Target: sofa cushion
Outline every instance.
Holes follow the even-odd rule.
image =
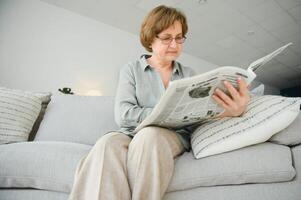
[[[69,195],[70,194],[60,192],[48,191],[44,190],[30,189],[0,189],[0,194],[1,200],[67,200]]]
[[[295,176],[295,171],[292,165],[291,153],[289,148],[285,146],[269,143],[265,143],[253,146],[226,153],[205,158],[198,160],[194,159],[192,154],[188,152],[178,158],[175,164],[175,168],[174,175],[167,191],[183,190],[201,186],[211,186],[229,184],[256,183],[278,182],[291,180]],[[79,144],[63,142],[27,142],[4,145],[0,146],[0,188],[32,188],[56,191],[69,193],[73,184],[75,170],[77,165],[81,158],[88,154],[91,146]]]
[[[92,146],[87,145],[62,142],[23,142],[21,143],[16,143],[4,145],[0,145],[0,188],[9,188],[13,187],[18,188],[32,188],[66,192],[70,192],[72,185],[75,171],[77,164],[83,156],[87,155],[87,154],[91,147]]]
[[[269,141],[273,142],[274,143],[288,145],[292,146],[294,145],[301,144],[301,113],[300,111],[298,116],[288,127],[271,137]]]
[[[230,185],[217,186],[209,187],[199,187],[191,189],[167,193],[164,197],[164,200],[203,200],[203,199],[208,200],[300,200],[301,194],[301,144],[291,148],[294,164],[296,170],[296,174],[295,178],[291,181],[287,182],[252,184]]]
[[[47,109],[42,122],[35,138],[35,141],[65,141],[93,145],[97,140],[100,137],[106,133],[113,130],[119,130],[114,120],[114,114],[113,110],[114,106],[114,97],[100,96],[88,96],[66,95],[53,95]]]
[[[301,184],[301,145],[296,145],[298,146],[295,146],[291,148],[293,159],[293,164],[297,172],[296,176],[294,180],[296,180],[300,182],[300,186]]]
[[[252,97],[245,113],[240,117],[225,118],[213,120],[202,125],[193,132],[191,139],[191,146],[195,157],[200,158],[233,150],[247,146],[267,141],[273,135],[290,125],[298,115],[301,101],[301,98],[290,98],[279,96],[265,95],[267,96]]]
[[[0,144],[27,141],[30,133],[35,122],[41,110],[41,106],[42,102],[41,98],[33,93],[24,91],[11,89],[0,87]]]
[[[267,143],[258,144],[233,151],[208,157],[196,160],[191,153],[186,153],[177,159],[173,178],[168,188],[168,191],[186,190],[186,189],[204,186],[229,185],[230,184],[257,183],[282,182],[292,180],[296,173],[292,165],[292,161],[291,152],[289,147],[266,142]]]

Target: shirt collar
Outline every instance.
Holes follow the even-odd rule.
[[[180,64],[178,62],[174,61],[173,64],[173,74],[177,73],[180,74],[181,68]]]
[[[152,56],[150,55],[144,54],[142,55],[141,56],[139,61],[140,63],[140,65],[144,72],[147,68],[150,68],[150,65],[148,64],[146,59]],[[177,73],[180,74],[181,68],[180,63],[179,63],[175,61],[173,61],[173,74]]]
[[[144,54],[142,55],[141,56],[139,61],[140,63],[140,65],[144,72],[146,69],[147,68],[151,66],[148,64],[146,59],[152,56]]]

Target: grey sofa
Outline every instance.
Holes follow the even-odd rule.
[[[33,131],[30,136],[31,141],[0,145],[0,200],[66,200],[71,189],[77,162],[87,154],[97,139],[109,131],[119,129],[114,121],[113,111],[114,97],[93,97],[66,95],[53,95],[44,115],[43,110],[40,114],[39,121],[35,125],[37,132]],[[296,120],[287,128],[266,142],[237,150],[196,160],[190,152],[186,152],[175,161],[175,171],[164,200],[222,200],[226,199],[233,200],[301,200],[301,194],[301,131],[301,117],[300,113]]]

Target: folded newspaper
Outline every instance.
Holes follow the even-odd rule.
[[[192,125],[196,123],[201,123],[204,121],[214,117],[223,112],[223,108],[218,105],[212,98],[215,89],[219,88],[226,92],[227,92],[223,84],[225,80],[229,81],[233,86],[237,88],[237,78],[240,76],[249,84],[255,79],[256,75],[254,71],[261,67],[277,55],[281,53],[284,49],[291,45],[293,43],[289,43],[269,54],[251,63],[247,69],[247,70],[237,67],[229,66],[220,67],[216,69],[203,74],[170,82],[168,87],[164,94],[154,108],[150,115],[143,120],[141,124],[133,131],[136,132],[147,126],[157,126],[174,129],[179,129],[189,125]]]

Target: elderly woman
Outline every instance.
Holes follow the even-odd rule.
[[[171,81],[195,75],[193,70],[176,61],[182,51],[188,29],[185,15],[177,9],[164,6],[157,6],[145,18],[141,28],[140,39],[142,44],[150,54],[141,56],[139,60],[126,64],[121,70],[115,105],[115,118],[122,130],[108,133],[99,139],[86,157],[81,160],[76,171],[74,185],[69,200],[159,200],[163,198],[173,174],[174,164],[174,159],[185,151],[189,149],[189,136],[190,132],[185,129],[175,131],[158,127],[146,127],[133,135],[133,130],[148,116],[165,91]],[[225,110],[219,117],[232,116],[238,116],[243,113],[249,100],[247,85],[243,80],[238,80],[239,90],[235,89],[230,83],[224,83],[231,96],[228,96],[220,90],[216,91],[213,97]]]

